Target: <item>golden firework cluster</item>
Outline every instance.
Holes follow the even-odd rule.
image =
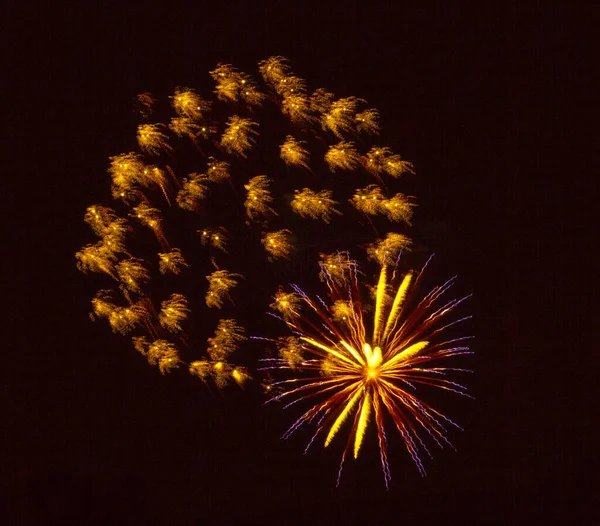
[[[206,98],[190,87],[178,87],[169,98],[169,116],[158,119],[160,101],[148,92],[138,95],[136,105],[142,121],[135,132],[139,150],[110,157],[109,173],[114,206],[90,205],[84,218],[98,239],[75,253],[79,270],[106,275],[107,282],[92,300],[93,318],[105,318],[115,332],[133,337],[134,348],[163,373],[186,366],[193,375],[221,386],[233,381],[242,385],[249,377],[247,370],[231,361],[244,339],[244,330],[229,313],[214,321],[209,313],[235,309],[245,298],[235,296],[244,277],[244,261],[226,259],[232,246],[250,238],[246,230],[256,232],[257,252],[264,255],[258,263],[266,266],[295,259],[299,240],[319,248],[319,239],[303,239],[302,222],[319,223],[332,238],[345,215],[344,229],[352,229],[357,220],[372,225],[371,243],[364,246],[368,257],[382,263],[387,256],[411,245],[408,237],[397,232],[401,225],[409,225],[415,204],[409,196],[390,192],[387,185],[401,175],[414,172],[412,165],[386,146],[373,144],[380,132],[379,112],[357,96],[338,97],[321,87],[310,93],[306,81],[293,73],[286,59],[277,55],[258,63],[259,80],[225,63],[209,72],[214,82],[214,93]],[[186,291],[186,279],[200,270],[191,263],[201,253],[210,269],[197,303]],[[276,292],[274,308],[286,320],[298,308],[298,296]],[[291,337],[280,353],[292,364],[299,364],[299,343]],[[332,280],[341,271],[338,256],[321,254],[321,265],[327,266]],[[201,345],[188,337],[191,327],[201,326],[214,335]],[[365,179],[359,189],[343,182],[348,173]],[[239,223],[236,228],[223,224],[223,210]],[[341,304],[333,309],[341,321],[350,312]],[[185,233],[192,242],[184,251],[179,241]],[[255,153],[263,135],[268,138]],[[181,224],[189,225],[186,232],[181,232]]]

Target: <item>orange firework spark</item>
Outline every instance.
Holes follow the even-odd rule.
[[[386,412],[400,434],[408,451],[422,476],[426,473],[418,452],[423,450],[431,456],[421,436],[425,431],[441,447],[450,443],[446,437],[446,424],[458,425],[415,395],[418,385],[432,386],[467,396],[465,387],[445,378],[448,372],[466,369],[431,366],[431,362],[471,352],[464,343],[470,336],[437,342],[438,336],[449,327],[470,318],[466,317],[443,323],[449,314],[466,298],[439,301],[453,284],[454,278],[435,288],[421,300],[413,303],[414,291],[423,271],[406,273],[401,280],[396,280],[397,262],[388,281],[389,265],[383,264],[374,293],[374,308],[372,324],[367,331],[364,315],[366,305],[362,303],[356,263],[348,258],[347,253],[340,253],[337,267],[333,273],[329,265],[321,265],[321,272],[329,289],[331,304],[327,305],[320,297],[317,303],[294,284],[295,295],[316,315],[317,323],[300,313],[298,305],[288,309],[289,299],[283,294],[285,305],[273,304],[295,336],[281,341],[281,358],[266,360],[268,369],[285,369],[294,371],[295,377],[272,384],[284,390],[268,401],[286,401],[285,408],[304,400],[321,399],[296,420],[284,435],[286,439],[303,424],[317,421],[317,429],[307,447],[320,435],[325,435],[324,445],[328,447],[347,419],[352,419],[350,435],[342,454],[338,482],[346,456],[351,449],[357,459],[370,419],[375,423],[386,487],[390,481],[384,420]],[[295,360],[290,360],[290,346],[295,347]]]

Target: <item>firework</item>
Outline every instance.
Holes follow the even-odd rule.
[[[447,378],[447,373],[466,370],[438,365],[444,359],[471,353],[465,343],[466,337],[443,340],[446,329],[469,318],[449,319],[455,308],[467,298],[443,300],[453,283],[454,277],[417,301],[415,292],[422,273],[408,272],[400,279],[396,279],[397,268],[391,269],[389,253],[381,268],[376,286],[372,289],[373,307],[366,320],[367,304],[363,299],[356,262],[349,259],[348,253],[339,253],[336,258],[330,256],[321,263],[321,275],[329,289],[330,303],[312,299],[295,285],[292,301],[284,292],[279,292],[272,307],[280,313],[294,335],[280,341],[280,358],[266,359],[267,369],[291,370],[295,375],[272,385],[283,391],[269,400],[285,402],[285,408],[303,401],[313,403],[294,423],[285,434],[286,439],[304,424],[316,423],[316,430],[306,449],[320,436],[327,447],[339,434],[345,422],[350,421],[350,433],[342,454],[338,480],[345,460],[350,451],[357,459],[368,427],[375,427],[386,488],[390,480],[385,423],[388,419],[397,430],[420,473],[426,474],[419,452],[430,454],[423,437],[429,435],[438,446],[451,445],[446,436],[447,426],[459,427],[456,423],[417,396],[419,386],[431,386],[466,396],[465,387]]]
[[[108,170],[114,206],[96,205],[88,207],[84,218],[98,238],[75,254],[79,270],[104,275],[105,282],[92,300],[93,319],[106,319],[114,332],[132,338],[135,349],[164,374],[186,365],[191,374],[220,386],[234,382],[242,385],[250,377],[246,368],[230,362],[243,340],[244,316],[257,305],[265,309],[281,283],[277,276],[316,260],[341,247],[365,246],[369,257],[377,259],[388,249],[409,248],[410,240],[396,231],[410,222],[414,206],[411,198],[397,192],[394,179],[413,168],[388,146],[374,146],[380,131],[379,112],[357,96],[337,96],[321,87],[311,92],[306,81],[295,75],[285,58],[277,56],[259,62],[257,78],[221,62],[208,74],[214,82],[208,97],[191,87],[181,86],[162,100],[146,92],[135,99],[140,121],[136,126],[137,151],[110,156]],[[286,319],[293,319],[300,301],[296,293],[276,293],[277,312]],[[298,363],[298,342],[288,340],[286,346],[290,363]],[[342,279],[330,268],[329,279]]]
[[[191,374],[220,388],[231,383],[242,385],[251,378],[247,368],[238,363],[236,352],[246,341],[248,312],[270,306],[293,333],[278,340],[280,358],[267,361],[267,369],[285,370],[294,374],[281,382],[266,386],[276,399],[290,404],[313,401],[312,406],[292,425],[286,437],[305,424],[316,423],[317,428],[310,443],[322,436],[326,447],[337,439],[346,420],[352,423],[339,471],[350,451],[357,458],[369,428],[376,429],[386,486],[390,480],[384,424],[395,426],[421,473],[425,471],[419,453],[428,451],[424,438],[428,435],[439,445],[447,444],[446,427],[455,423],[415,395],[417,387],[430,386],[466,395],[464,387],[446,378],[449,372],[460,369],[437,366],[431,362],[469,352],[462,338],[443,341],[444,330],[465,318],[446,322],[462,299],[443,302],[452,280],[418,300],[416,292],[421,273],[409,272],[400,278],[397,255],[411,248],[411,239],[400,230],[411,224],[416,206],[412,197],[397,190],[399,177],[415,172],[412,164],[380,142],[379,111],[355,96],[338,97],[321,87],[310,93],[307,82],[294,74],[285,58],[276,55],[257,64],[262,82],[228,64],[219,64],[209,73],[214,82],[212,101],[188,87],[177,87],[165,105],[148,92],[138,96],[136,106],[141,118],[136,135],[139,151],[110,156],[109,174],[114,207],[91,205],[83,217],[98,238],[75,254],[80,271],[102,274],[106,282],[92,299],[92,319],[106,319],[114,332],[132,338],[134,348],[163,374],[185,366]],[[318,259],[321,279],[329,289],[330,302],[311,299],[302,289],[284,290],[279,283]],[[381,268],[376,285],[368,289],[354,261],[339,248],[364,249],[368,259]]]

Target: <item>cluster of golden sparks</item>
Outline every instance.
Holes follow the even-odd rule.
[[[187,335],[192,324],[206,324],[204,313],[233,307],[238,281],[243,278],[243,261],[233,265],[225,259],[231,245],[245,236],[243,228],[258,230],[264,266],[294,259],[300,234],[283,221],[290,214],[309,222],[318,222],[333,235],[340,216],[354,214],[372,224],[375,235],[364,247],[368,258],[378,263],[382,270],[376,290],[373,334],[367,337],[358,289],[356,264],[340,253],[320,254],[321,275],[335,300],[329,307],[321,307],[296,287],[294,292],[277,291],[272,307],[280,313],[295,334],[280,341],[280,356],[272,367],[287,368],[300,375],[317,371],[319,379],[299,377],[277,385],[290,388],[274,398],[279,401],[289,397],[310,398],[319,392],[327,398],[304,414],[290,430],[319,416],[317,435],[329,428],[325,442],[328,446],[344,421],[354,413],[354,455],[358,455],[369,419],[375,419],[386,483],[389,478],[383,424],[384,409],[390,414],[420,470],[418,426],[440,441],[445,441],[442,421],[451,422],[406,390],[419,382],[463,393],[462,387],[442,378],[447,369],[422,367],[426,362],[464,352],[464,348],[431,343],[430,339],[442,329],[429,330],[458,303],[454,301],[434,313],[429,309],[448,287],[437,289],[409,312],[404,306],[414,278],[411,272],[404,277],[392,301],[387,279],[390,256],[410,248],[411,240],[397,229],[410,223],[415,205],[411,197],[389,191],[386,181],[414,171],[412,165],[386,146],[365,144],[380,132],[378,111],[354,96],[340,98],[320,87],[310,94],[306,82],[293,73],[284,57],[275,56],[258,63],[262,83],[228,64],[219,64],[210,74],[214,82],[215,100],[208,100],[189,87],[178,87],[170,98],[172,115],[167,122],[152,122],[158,100],[148,92],[137,96],[137,106],[143,121],[136,130],[139,150],[110,157],[111,191],[117,206],[91,205],[83,217],[99,240],[82,248],[76,255],[79,270],[104,274],[113,285],[100,289],[92,300],[93,318],[106,318],[114,332],[131,336],[134,348],[164,374],[185,365],[190,373],[221,388],[232,381],[242,385],[250,378],[247,369],[230,361],[246,338],[244,329],[233,316],[219,317],[204,345],[191,342]],[[174,215],[184,216],[213,270],[206,277],[203,305],[192,305],[189,297],[181,293],[187,273],[195,271],[184,251],[170,242]],[[279,175],[247,160],[270,120],[259,121],[259,110],[267,105],[277,108],[287,131],[273,151],[289,181],[291,172],[299,182],[292,195],[283,193]],[[207,216],[208,205],[220,199],[218,206],[241,210],[246,222],[234,232]],[[198,153],[197,168],[180,173],[175,153],[184,142]],[[330,183],[342,172],[363,173],[371,182],[354,190]],[[173,292],[161,298],[154,297],[153,282],[172,279]],[[300,312],[305,303],[321,317],[321,325],[312,325]],[[144,248],[144,258],[134,252],[146,230],[156,245]],[[383,237],[373,225],[374,220],[391,228]],[[199,354],[196,360],[183,360],[190,350]],[[233,189],[225,203],[222,196],[225,189]],[[306,351],[316,356],[305,360]]]

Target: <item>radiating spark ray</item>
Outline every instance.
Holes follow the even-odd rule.
[[[390,313],[389,313],[382,340],[385,341],[391,329],[396,325],[402,304],[406,296],[406,294],[412,280],[413,276],[412,272],[408,272],[404,277],[398,290],[393,303]]]
[[[331,348],[324,345],[318,342],[313,339],[305,337],[302,337],[301,339],[320,349],[324,350],[327,353],[335,356],[341,360],[351,365],[354,365],[352,361],[347,357]]]
[[[383,310],[384,297],[385,293],[386,273],[386,266],[382,264],[379,280],[377,287],[377,291],[376,296],[374,325],[373,338],[373,342],[378,342],[381,340],[379,338],[380,326],[382,322]]]
[[[356,360],[356,361],[362,365],[366,365],[364,361],[358,352],[351,346],[346,342],[343,339],[340,343],[347,349]]]
[[[378,434],[378,439],[380,452],[380,456],[386,489],[389,489],[389,483],[391,479],[391,476],[387,459],[387,450],[385,434],[379,398],[381,394],[379,391],[376,396],[373,397],[373,407]]]
[[[357,458],[361,446],[363,441],[367,426],[370,413],[371,405],[371,396],[368,391],[361,402],[361,406],[358,421],[356,428],[356,434],[354,448],[354,458]]]
[[[357,390],[353,397],[348,401],[344,409],[339,415],[332,426],[326,438],[325,443],[326,448],[330,443],[333,438],[337,433],[342,424],[345,420],[362,394],[362,390]]]
[[[407,361],[414,357],[425,348],[430,343],[426,341],[422,341],[416,343],[405,349],[401,352],[397,354],[392,358],[385,362],[383,367],[386,369],[390,369],[397,363],[403,361]]]

